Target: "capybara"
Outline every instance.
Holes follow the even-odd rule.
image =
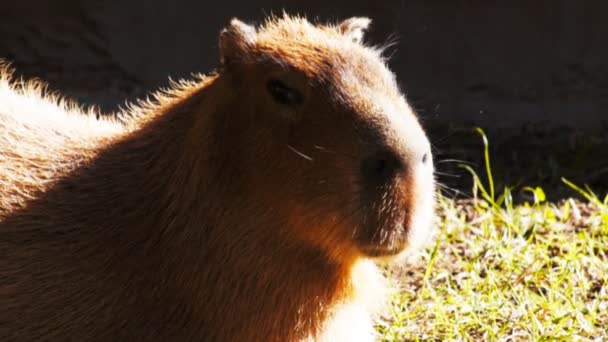
[[[361,42],[370,19],[353,17],[338,24],[315,25],[303,18],[286,16],[270,18],[258,29],[235,19],[219,34],[220,68],[209,76],[199,76],[190,82],[178,82],[153,97],[111,115],[101,117],[51,93],[38,83],[16,80],[5,66],[0,83],[0,341],[369,341],[375,338],[373,323],[375,306],[383,301],[384,285],[375,261],[401,255],[430,231],[434,202],[433,165],[429,141],[386,64],[381,50]]]

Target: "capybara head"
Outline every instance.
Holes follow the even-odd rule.
[[[268,20],[259,30],[235,19],[220,34],[221,69],[218,76],[233,95],[226,103],[224,117],[215,129],[218,139],[230,140],[230,144],[220,144],[221,153],[227,161],[220,163],[225,170],[243,170],[234,182],[235,201],[257,204],[243,208],[244,219],[253,221],[258,229],[273,230],[288,241],[301,242],[323,251],[329,256],[338,260],[356,257],[386,257],[398,254],[429,231],[434,204],[433,162],[429,142],[415,114],[400,91],[394,75],[389,70],[379,48],[369,47],[362,43],[363,32],[371,21],[365,18],[352,18],[334,26],[316,26],[303,19],[286,17]]]

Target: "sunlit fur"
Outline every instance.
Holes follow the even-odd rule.
[[[105,341],[131,340],[162,341],[373,341],[372,317],[385,295],[384,282],[367,248],[379,251],[377,256],[390,259],[422,239],[429,232],[434,195],[432,160],[423,166],[421,156],[429,151],[429,142],[381,56],[381,51],[362,44],[362,35],[370,20],[356,17],[337,25],[313,25],[302,18],[286,17],[270,19],[258,30],[235,19],[220,35],[222,69],[211,75],[173,84],[171,89],[156,93],[151,100],[131,106],[114,116],[102,117],[50,94],[39,83],[15,81],[5,67],[0,80],[0,336],[2,340]],[[407,160],[408,169],[366,200],[360,175],[361,160],[382,146]],[[289,107],[274,102],[265,84],[274,77],[303,93],[303,104]]]

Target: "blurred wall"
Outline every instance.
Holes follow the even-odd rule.
[[[605,18],[608,13],[608,2],[600,0],[574,1],[562,0],[544,1],[420,0],[416,1],[312,0],[304,2],[224,0],[220,2],[148,0],[119,1],[115,0],[27,0],[16,2],[0,0],[0,58],[11,60],[21,75],[39,77],[51,83],[52,87],[86,102],[99,105],[107,111],[115,108],[126,99],[141,96],[148,90],[167,84],[167,77],[186,77],[192,72],[208,72],[217,65],[217,34],[233,15],[254,24],[270,13],[288,12],[305,14],[312,19],[336,21],[354,15],[371,17],[374,22],[366,40],[380,44],[395,38],[398,43],[392,51],[391,64],[413,105],[432,122],[478,124],[488,127],[547,121],[581,127],[597,125],[608,120],[608,23]]]

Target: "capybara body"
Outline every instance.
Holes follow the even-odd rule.
[[[373,258],[394,258],[428,233],[433,209],[433,169],[429,141],[386,66],[380,50],[365,46],[360,39],[370,20],[355,17],[336,25],[313,25],[301,18],[286,17],[270,19],[258,30],[235,19],[220,35],[221,69],[212,75],[173,85],[171,89],[157,94],[154,100],[133,106],[110,118],[99,118],[44,92],[37,84],[11,80],[11,74],[4,69],[0,83],[0,341],[369,341],[375,339],[371,316],[385,289]]]

